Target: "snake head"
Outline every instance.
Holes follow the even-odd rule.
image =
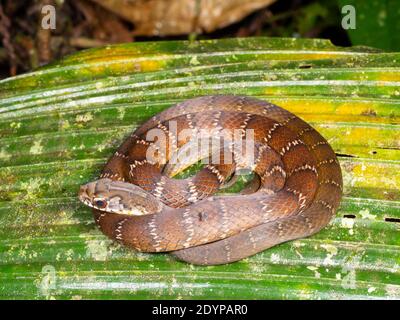
[[[80,201],[91,208],[110,213],[129,215],[137,216],[155,213],[161,211],[163,205],[158,200],[138,186],[130,183],[118,181],[114,181],[110,179],[100,179],[81,186],[78,195]]]

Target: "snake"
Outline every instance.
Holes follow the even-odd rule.
[[[342,173],[336,154],[325,138],[306,122],[287,110],[267,101],[252,97],[235,95],[208,95],[189,99],[178,103],[153,116],[129,135],[107,162],[102,171],[99,179],[82,185],[79,191],[79,201],[92,208],[96,224],[105,235],[123,245],[140,252],[169,252],[179,260],[196,265],[215,265],[231,263],[251,256],[281,243],[313,235],[325,227],[335,215],[339,207],[343,191]],[[221,191],[244,172],[252,172],[254,178],[240,193],[228,194]],[[196,174],[177,180],[176,174],[198,162],[202,164]],[[204,152],[194,152],[202,141],[208,141]]]

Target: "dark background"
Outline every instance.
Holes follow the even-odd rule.
[[[259,36],[321,38],[329,39],[337,46],[364,45],[371,46],[392,52],[400,49],[400,1],[396,0],[381,1],[377,0],[271,0],[272,4],[248,12],[244,17],[235,17],[235,14],[223,11],[218,17],[221,21],[209,30],[200,26],[202,21],[193,20],[193,28],[180,30],[188,11],[179,14],[179,9],[194,3],[193,10],[205,10],[205,2],[200,0],[135,0],[143,5],[134,8],[114,5],[111,10],[104,3],[116,3],[111,0],[39,0],[35,1],[17,0],[2,0],[0,6],[0,34],[2,41],[0,52],[0,79],[26,72],[60,58],[75,51],[112,43],[184,39],[210,39],[214,38]],[[143,30],[143,21],[157,19],[156,10],[165,10],[164,20],[173,21],[176,26],[176,30],[166,29],[160,22],[160,30],[156,32]],[[42,14],[41,7],[50,4],[56,8],[56,30],[42,30],[41,25]],[[346,30],[340,25],[344,16],[341,12],[342,7],[347,4],[353,5],[356,11],[356,30]],[[124,15],[129,9],[143,19],[139,22],[128,21]],[[235,9],[239,16],[243,7],[254,0],[242,0]],[[214,5],[216,10],[221,4],[221,0],[207,0],[208,8]],[[181,1],[175,8],[168,1],[174,2]],[[228,23],[232,17],[233,22]]]

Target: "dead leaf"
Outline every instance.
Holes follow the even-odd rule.
[[[92,0],[127,20],[135,24],[134,35],[156,36],[177,35],[186,34],[194,32],[200,33],[213,31],[239,21],[256,10],[272,4],[275,0],[185,0]]]

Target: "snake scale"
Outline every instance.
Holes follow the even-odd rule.
[[[312,235],[327,225],[338,209],[342,194],[342,174],[336,155],[326,140],[314,129],[298,117],[284,109],[271,103],[250,97],[231,95],[212,95],[186,100],[171,107],[152,117],[127,138],[105,165],[99,180],[81,186],[79,197],[82,202],[93,208],[95,220],[104,234],[122,244],[143,252],[171,252],[179,259],[193,264],[210,265],[230,263],[252,255],[283,242]],[[231,139],[230,150],[233,155],[232,162],[224,161],[227,145],[219,145],[215,153],[221,155],[218,163],[209,162],[193,176],[185,179],[173,179],[170,172],[182,170],[178,165],[168,167],[167,162],[196,139],[199,128],[208,133],[213,139],[222,137],[221,132],[236,129],[239,133],[239,140]],[[242,168],[252,169],[256,178],[242,194],[228,195],[214,195],[218,190]],[[153,129],[161,130],[168,138],[162,151],[156,139],[149,141],[148,134]],[[252,149],[244,146],[246,136],[251,136]],[[246,150],[251,157],[238,155],[239,146]],[[190,134],[182,137],[179,133],[189,129]],[[200,153],[190,164],[204,155]]]

